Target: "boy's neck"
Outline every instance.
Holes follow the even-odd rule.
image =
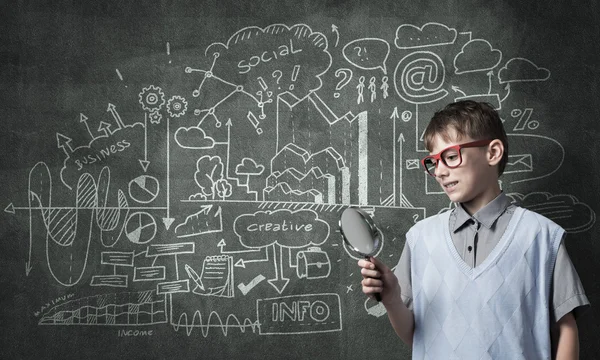
[[[480,210],[495,199],[502,191],[497,183],[496,185],[492,187],[487,191],[474,199],[470,201],[464,202],[460,204],[465,210],[469,215],[473,216],[476,212]]]

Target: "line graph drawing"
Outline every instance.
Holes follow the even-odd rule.
[[[158,296],[154,291],[140,291],[142,292],[112,293],[71,300],[51,308],[39,320],[39,325],[63,325],[72,326],[76,325],[97,326],[133,326],[161,324],[166,323],[166,302],[164,297]]]

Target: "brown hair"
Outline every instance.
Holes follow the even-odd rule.
[[[475,140],[494,139],[498,139],[504,144],[504,153],[502,158],[498,165],[498,175],[502,174],[508,160],[508,143],[507,136],[500,118],[496,110],[488,103],[469,100],[464,100],[449,104],[443,109],[436,112],[433,116],[424,133],[424,140],[425,146],[430,152],[433,147],[433,141],[436,135],[440,135],[445,141],[450,141],[448,130],[452,127],[457,133],[460,138],[469,137]]]

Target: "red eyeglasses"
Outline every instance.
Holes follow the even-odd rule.
[[[447,168],[455,168],[461,165],[462,161],[461,149],[465,148],[486,146],[493,140],[480,140],[451,146],[444,149],[437,154],[427,156],[420,161],[427,174],[435,177],[435,171],[437,167],[438,161],[442,161]]]

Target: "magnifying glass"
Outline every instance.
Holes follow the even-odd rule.
[[[368,260],[372,256],[377,253],[381,244],[381,235],[368,213],[361,209],[356,207],[348,207],[343,211],[339,221],[340,232],[346,245],[352,250]],[[373,295],[377,301],[381,300],[379,292]]]

